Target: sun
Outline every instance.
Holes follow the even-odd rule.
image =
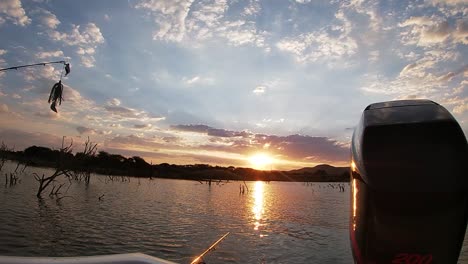
[[[249,157],[249,159],[248,159],[251,165],[254,169],[260,170],[264,170],[271,169],[271,166],[273,162],[273,158],[269,155],[265,153],[258,153]]]

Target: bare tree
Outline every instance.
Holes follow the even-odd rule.
[[[27,167],[27,163],[22,164],[19,160],[15,169],[13,172],[9,172],[9,177],[7,172],[6,174],[5,172],[5,187],[15,185],[21,181],[19,178],[19,174],[25,173],[24,172]],[[5,164],[9,157],[9,152],[13,152],[14,150],[13,148],[9,148],[2,140],[2,142],[0,146],[0,171],[2,170]]]
[[[39,185],[38,191],[36,195],[38,198],[42,198],[42,193],[51,183],[55,181],[57,177],[62,176],[62,175],[71,178],[70,170],[66,167],[66,157],[72,153],[73,139],[68,146],[64,146],[64,138],[62,141],[62,146],[60,149],[55,168],[55,172],[51,175],[46,177],[44,174],[40,177],[37,173],[33,173],[34,177],[38,181]],[[58,194],[58,191],[54,192]]]
[[[78,159],[78,168],[74,172],[75,179],[80,179],[78,180],[84,179],[86,184],[89,184],[90,180],[91,172],[91,167],[89,163],[91,159],[91,158],[95,156],[97,151],[97,143],[93,143],[88,137],[86,142],[84,144],[84,148],[83,152],[81,152],[77,153],[75,157]]]
[[[13,148],[9,148],[2,140],[0,148],[0,171],[1,171],[4,165],[8,158],[8,152],[13,151]]]

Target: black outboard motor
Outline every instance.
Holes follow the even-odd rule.
[[[372,104],[365,109],[359,124],[355,129],[352,141],[351,182],[351,206],[350,233],[351,245],[355,262],[360,263],[426,264],[433,263],[456,263],[463,243],[468,217],[468,149],[466,137],[456,120],[445,108],[434,102],[426,100],[404,100]]]

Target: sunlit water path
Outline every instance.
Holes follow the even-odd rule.
[[[49,169],[28,168],[25,175],[20,176],[21,183],[11,187],[4,187],[4,177],[0,178],[0,255],[47,256],[69,256],[140,252],[182,263],[188,263],[227,231],[232,233],[204,260],[208,263],[352,263],[348,235],[349,187],[346,183],[345,193],[327,183],[308,185],[302,183],[248,182],[243,195],[239,182],[207,185],[192,181],[156,179],[152,180],[131,178],[130,182],[107,181],[105,176],[93,176],[88,187],[82,182],[67,183],[63,188],[64,198],[58,201],[45,195],[42,202],[35,197],[36,184],[31,172],[50,173]],[[468,251],[465,245],[460,263],[468,262]],[[102,202],[98,199],[103,195]]]

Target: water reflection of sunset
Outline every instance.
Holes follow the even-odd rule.
[[[260,221],[261,222],[264,211],[264,182],[259,181],[255,182],[255,183],[253,195],[254,201],[252,211],[254,214],[255,223],[254,224],[254,230],[258,230],[261,225]]]
[[[353,203],[352,207],[353,213],[353,220],[352,218],[353,226],[353,230],[357,229],[356,228],[356,224],[357,206],[357,197],[356,197],[358,192],[358,188],[357,186],[356,179],[353,179],[352,182],[352,193],[353,197],[352,201]],[[354,165],[354,162],[353,163]]]

